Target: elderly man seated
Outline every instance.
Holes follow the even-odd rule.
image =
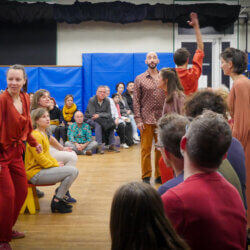
[[[64,144],[68,146],[66,147],[71,147],[77,154],[82,155],[92,155],[92,150],[96,148],[97,148],[98,144],[96,141],[92,141],[92,133],[90,127],[87,123],[83,122],[84,118],[84,116],[82,112],[81,111],[77,111],[74,116],[75,122],[69,126],[67,134],[68,134],[68,137],[69,141],[68,141]]]
[[[114,131],[115,125],[113,121],[111,113],[110,102],[108,98],[106,98],[106,91],[105,86],[99,86],[97,89],[96,94],[94,97],[90,98],[85,114],[85,118],[87,123],[92,127],[95,129],[95,134],[96,140],[98,144],[97,151],[98,153],[103,154],[104,152],[102,148],[103,138],[108,138],[109,149],[108,150],[112,152],[119,152],[119,151],[115,146],[115,142]]]

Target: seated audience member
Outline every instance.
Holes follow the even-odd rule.
[[[53,136],[50,129],[47,129],[46,132],[49,139],[50,147],[49,149],[50,151],[51,156],[55,158],[58,162],[63,162],[65,166],[76,166],[77,158],[76,152],[72,152],[72,149],[68,147],[63,147]],[[31,108],[31,114],[38,108],[43,108],[49,111],[50,101],[50,92],[44,89],[41,89],[35,92]],[[67,192],[67,196],[64,197],[68,202],[73,203],[77,201],[72,197],[71,196],[69,192]]]
[[[69,141],[66,142],[65,145],[72,148],[77,154],[84,155],[92,155],[92,150],[96,149],[98,145],[97,141],[92,141],[92,132],[90,127],[87,123],[83,122],[84,118],[83,113],[80,111],[76,111],[74,116],[75,122],[69,126],[68,131],[68,137]]]
[[[49,112],[50,116],[50,128],[52,133],[54,133],[56,128],[60,125],[61,117],[61,112],[60,110],[56,105],[55,99],[51,97],[50,100]]]
[[[119,82],[116,86],[116,90],[118,95],[119,95],[119,101],[120,111],[122,116],[128,116],[131,122],[132,127],[133,131],[133,135],[134,143],[137,144],[140,140],[139,136],[138,135],[136,123],[134,119],[134,116],[128,105],[126,98],[123,96],[122,95],[123,92],[125,88],[125,84],[123,82]]]
[[[129,108],[132,112],[132,113],[134,112],[133,107],[133,96],[134,86],[134,82],[131,81],[127,83],[126,90],[122,95],[125,97]]]
[[[183,171],[184,167],[184,163],[183,158],[180,151],[180,143],[183,136],[185,135],[186,127],[189,123],[187,118],[174,113],[161,118],[158,123],[158,132],[160,143],[160,148],[162,155],[163,159],[167,165],[172,167],[177,177],[165,183],[159,188],[159,193],[163,194],[169,189],[183,182],[184,178]],[[227,159],[224,159],[218,169],[218,172],[230,183],[237,189],[243,201],[244,201],[242,191],[241,184],[239,179],[236,173]]]
[[[163,202],[166,214],[179,234],[184,238],[193,250],[230,249],[240,249],[245,250],[246,244],[246,221],[245,210],[239,194],[235,188],[229,183],[216,171],[225,157],[232,140],[232,133],[229,125],[222,115],[206,110],[203,114],[195,118],[189,126],[184,137],[182,138],[180,146],[184,159],[184,182],[166,192],[162,197]]]
[[[198,87],[198,80],[201,75],[202,71],[202,67],[204,55],[204,45],[202,40],[202,36],[200,31],[199,22],[198,18],[196,13],[191,13],[190,15],[191,21],[188,22],[190,26],[192,26],[194,29],[196,36],[197,45],[197,49],[193,57],[192,66],[192,67],[188,69],[189,59],[190,55],[189,51],[185,48],[181,48],[176,50],[174,54],[174,61],[177,67],[176,66],[176,71],[180,79],[180,81],[184,89],[184,91],[185,95],[189,95],[197,91]]]
[[[27,177],[30,182],[35,185],[55,184],[56,183],[61,182],[60,186],[56,191],[56,193],[51,202],[51,210],[54,214],[54,212],[64,213],[68,213],[72,212],[72,206],[67,204],[64,198],[68,190],[78,175],[78,169],[72,166],[65,166],[63,162],[59,162],[54,158],[50,155],[49,148],[49,142],[48,137],[46,134],[46,130],[50,125],[50,120],[48,111],[42,108],[37,108],[32,114],[32,122],[35,129],[32,134],[37,141],[41,144],[43,149],[39,155],[36,150],[27,143],[27,146],[25,154],[25,165]]]
[[[167,166],[171,166],[173,169],[175,174],[175,178],[168,181],[159,187],[160,194],[164,194],[166,191],[184,181],[184,177],[183,173],[184,165],[183,157],[180,151],[180,143],[182,138],[185,134],[186,127],[189,123],[189,120],[185,117],[174,113],[169,115],[168,115],[161,118],[158,123],[158,135],[160,142],[160,148],[162,155],[163,159]],[[218,169],[218,172],[230,183],[237,189],[243,201],[243,196],[240,181],[237,175],[231,165],[226,158],[222,163]]]
[[[208,90],[200,90],[188,99],[185,104],[185,112],[187,116],[194,117],[201,114],[205,110],[212,110],[212,111],[223,115],[226,119],[228,118],[227,114],[228,108],[226,102],[222,98],[216,91]],[[231,164],[238,176],[241,184],[242,191],[244,202],[245,208],[247,208],[246,197],[246,174],[245,159],[244,150],[241,144],[237,139],[233,137],[232,142],[227,153],[227,158]]]
[[[162,117],[158,122],[158,140],[161,145],[157,145],[161,151],[162,157],[166,165],[171,167],[174,171],[175,177],[161,185],[158,190],[161,195],[165,193],[169,189],[176,186],[184,181],[184,160],[182,155],[180,151],[180,144],[181,140],[185,133],[186,126],[190,123],[187,117],[179,115],[175,113],[173,113]]]
[[[121,116],[119,102],[119,98],[118,94],[114,94],[113,93],[112,98],[117,110],[118,116],[115,120],[116,128],[116,130],[120,138],[120,143],[121,143],[120,147],[123,148],[128,148],[130,147],[125,143],[129,141],[129,145],[131,145],[133,144],[132,137],[132,127],[130,121],[131,120],[127,117]]]
[[[61,137],[62,139],[64,144],[67,140],[67,134],[68,126],[70,126],[74,121],[75,123],[74,116],[75,112],[77,111],[77,107],[75,103],[74,102],[73,95],[69,94],[68,96],[67,94],[64,100],[64,106],[62,110],[62,122],[61,126],[57,127],[55,131],[55,137],[58,141],[59,143],[60,139]]]
[[[184,103],[185,99],[185,96],[183,92],[183,88],[179,80],[179,78],[175,70],[175,69],[168,68],[164,68],[160,70],[159,75],[158,88],[160,88],[164,90],[166,94],[166,97],[163,108],[162,115],[171,113],[175,113],[182,114],[183,112]]]
[[[160,196],[154,188],[147,184],[135,182],[131,182],[120,187],[116,192],[113,199],[111,208],[110,221],[111,245],[111,250],[159,250],[163,249],[176,250],[176,249],[183,250],[189,249],[185,242],[177,235],[171,224],[165,215],[163,205]]]
[[[106,91],[105,86],[99,86],[94,97],[90,98],[85,114],[85,119],[90,126],[95,128],[95,134],[96,140],[98,144],[97,151],[97,153],[103,154],[104,152],[102,148],[102,146],[103,138],[108,137],[109,148],[108,150],[112,152],[119,152],[119,151],[115,146],[114,128],[113,121],[111,113],[110,102],[108,98],[106,98]]]

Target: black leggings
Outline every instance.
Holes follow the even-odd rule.
[[[67,140],[67,133],[68,127],[67,125],[65,126],[60,126],[56,127],[55,132],[55,137],[59,143],[61,137],[62,137],[64,144]]]

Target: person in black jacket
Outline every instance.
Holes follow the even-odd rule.
[[[126,90],[122,95],[126,98],[127,102],[128,105],[130,110],[133,112],[134,112],[133,107],[133,94],[134,86],[134,82],[131,81],[127,83]]]
[[[111,113],[110,102],[108,98],[106,98],[106,91],[105,86],[99,86],[96,92],[96,95],[89,100],[87,108],[84,116],[86,121],[90,126],[95,128],[95,134],[96,140],[98,143],[97,153],[103,154],[104,152],[102,148],[103,138],[108,137],[109,145],[109,151],[118,152],[120,151],[115,147],[114,126],[112,117]]]
[[[50,125],[51,131],[54,135],[55,131],[55,129],[59,126],[62,121],[61,113],[60,109],[56,106],[56,102],[54,98],[52,96],[50,99],[49,113],[50,117]]]

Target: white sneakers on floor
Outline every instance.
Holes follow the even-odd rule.
[[[125,143],[123,144],[122,145],[121,143],[120,148],[128,149],[130,147]]]

